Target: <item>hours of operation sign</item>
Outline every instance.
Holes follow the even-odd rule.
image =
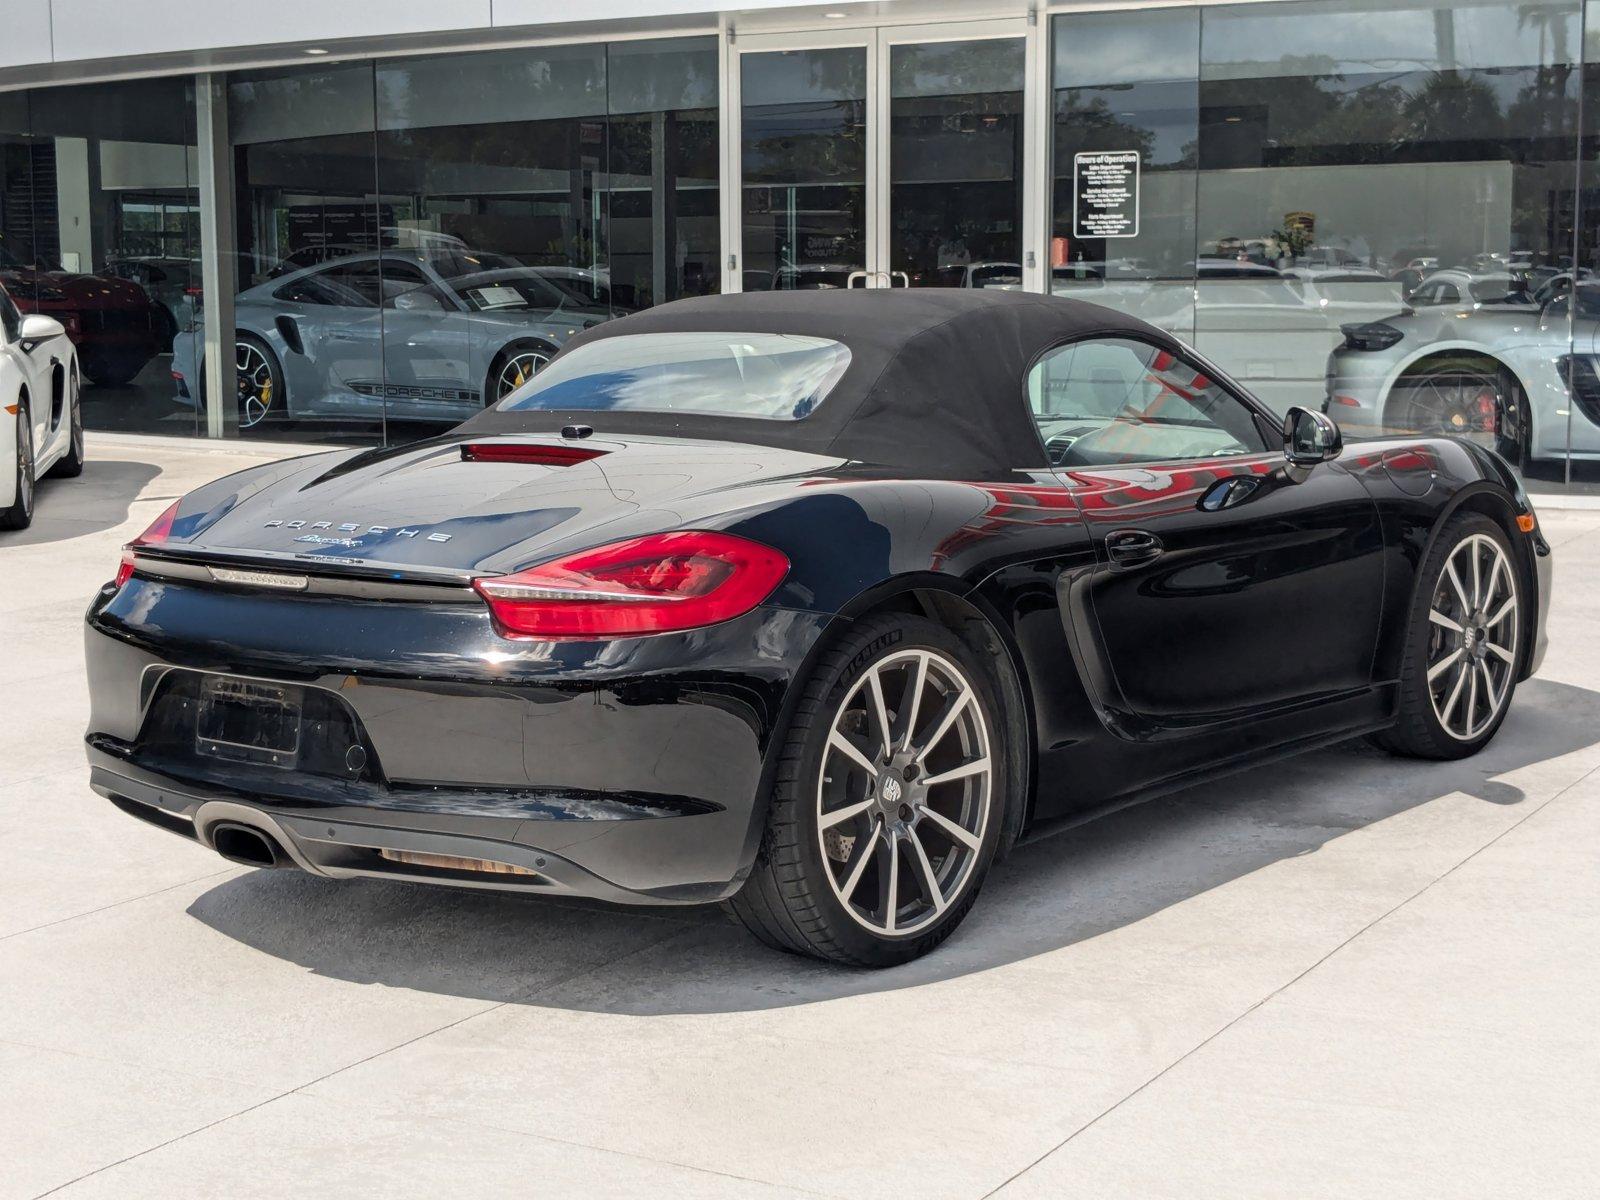
[[[1076,238],[1112,238],[1137,236],[1139,231],[1140,156],[1138,150],[1081,152],[1074,155],[1075,233]]]

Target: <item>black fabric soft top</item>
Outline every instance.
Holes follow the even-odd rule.
[[[1099,306],[1058,297],[980,289],[862,289],[751,293],[680,300],[603,324],[572,338],[567,349],[631,334],[691,332],[781,333],[832,339],[851,350],[850,364],[822,404],[802,420],[780,420],[700,414],[605,410],[488,410],[464,423],[460,430],[475,434],[553,432],[570,423],[592,424],[597,434],[648,434],[753,443],[813,452],[935,476],[993,477],[1048,465],[1026,398],[1026,374],[1041,352],[1063,341],[1093,333],[1130,334],[1166,344],[1171,340],[1152,326]]]

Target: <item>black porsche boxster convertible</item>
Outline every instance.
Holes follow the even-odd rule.
[[[669,304],[580,334],[530,382],[443,438],[394,449],[320,454],[253,468],[195,490],[134,541],[87,615],[92,786],[125,811],[251,865],[659,904],[721,902],[772,946],[858,965],[890,965],[929,951],[963,920],[996,856],[1065,817],[1320,744],[1367,734],[1401,755],[1455,759],[1490,740],[1543,650],[1551,554],[1516,478],[1492,452],[1444,438],[1342,443],[1327,416],[1297,409],[1280,419],[1169,334],[1105,309],[1057,298],[985,291],[879,291],[722,296]]]

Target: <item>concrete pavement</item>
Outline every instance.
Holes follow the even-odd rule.
[[[1590,1196],[1600,1172],[1600,1021],[1600,511],[1541,511],[1559,558],[1548,667],[1521,690],[1499,739],[1476,760],[1440,765],[1400,762],[1362,745],[1340,747],[1114,814],[1019,851],[995,873],[967,924],[931,959],[883,974],[841,971],[765,951],[712,911],[646,912],[244,869],[118,813],[88,790],[80,743],[86,708],[79,621],[92,589],[114,571],[118,547],[185,489],[274,453],[91,435],[85,476],[42,486],[34,529],[0,536],[0,1198],[345,1195],[1227,1197]]]

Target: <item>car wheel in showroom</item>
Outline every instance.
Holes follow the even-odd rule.
[[[486,405],[493,404],[521,386],[548,363],[555,353],[555,349],[542,342],[524,340],[511,343],[500,351],[492,362],[487,378],[484,393]]]
[[[272,418],[281,417],[288,408],[281,367],[275,355],[267,344],[252,335],[241,332],[236,335],[235,353],[236,365],[236,391],[238,406],[238,425],[241,430],[251,429]],[[200,405],[204,412],[206,393],[206,373],[202,369],[199,385]]]

